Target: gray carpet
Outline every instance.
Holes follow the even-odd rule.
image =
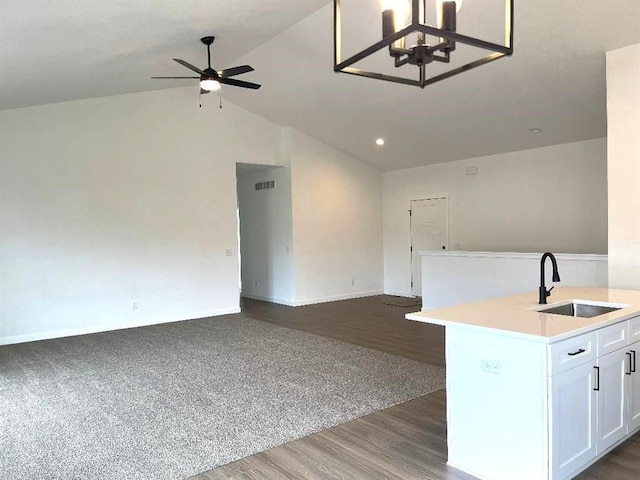
[[[237,315],[228,316],[16,345],[0,347],[0,479],[111,479],[124,480],[182,479],[243,457],[444,387],[444,369],[311,334],[276,326]]]

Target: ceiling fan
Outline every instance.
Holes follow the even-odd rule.
[[[175,58],[173,60],[178,63],[194,72],[199,74],[199,76],[167,77],[150,77],[153,79],[200,79],[201,94],[207,94],[211,91],[216,91],[220,89],[222,84],[252,89],[259,89],[262,85],[245,81],[229,78],[238,75],[250,72],[254,70],[251,66],[247,65],[239,66],[217,71],[211,68],[211,60],[210,47],[215,39],[214,35],[201,38],[201,42],[207,46],[208,66],[203,70],[196,67],[183,60]]]

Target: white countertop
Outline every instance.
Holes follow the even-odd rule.
[[[551,343],[619,322],[640,315],[640,291],[589,287],[562,287],[556,286],[547,299],[548,306],[573,300],[581,300],[586,302],[624,304],[629,306],[616,311],[590,318],[583,318],[543,313],[530,310],[545,307],[538,304],[538,292],[534,292],[469,303],[445,308],[441,308],[407,314],[406,319],[450,327],[489,330],[500,334],[529,339],[546,343]]]

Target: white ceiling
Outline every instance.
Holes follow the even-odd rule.
[[[181,75],[189,72],[169,59],[179,57],[201,67],[207,62],[199,37],[210,34],[218,36],[212,52],[215,69],[248,63],[257,70],[240,78],[264,84],[258,91],[224,87],[222,96],[281,125],[294,127],[383,170],[389,170],[606,136],[605,52],[640,42],[640,0],[515,0],[515,54],[423,89],[333,73],[332,5],[325,0],[219,0],[215,1],[127,0],[59,0],[55,2],[0,0],[0,109],[187,85],[184,81],[149,80],[150,75]],[[365,2],[356,21],[348,25],[349,38],[378,40],[380,0],[342,0]],[[485,6],[493,0],[465,0],[459,19],[459,28],[489,24]],[[380,135],[387,141],[383,148],[376,147],[374,141]],[[543,128],[542,134],[531,135],[530,128]],[[212,110],[217,99],[209,98]]]
[[[190,71],[173,62],[171,58],[181,58],[200,67],[206,66],[206,49],[200,42],[201,36],[216,35],[216,41],[212,49],[212,63],[215,68],[221,69],[326,4],[326,0],[168,0],[0,0],[0,110],[26,106],[188,85],[184,82],[150,80],[149,76],[172,76],[191,75]]]

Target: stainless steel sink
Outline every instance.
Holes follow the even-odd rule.
[[[619,310],[624,307],[614,306],[595,305],[575,302],[569,303],[536,310],[539,312],[551,314],[570,316],[585,318],[589,318]]]

